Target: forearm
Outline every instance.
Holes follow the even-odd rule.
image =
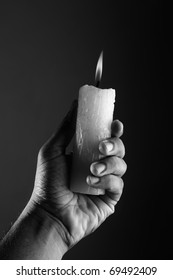
[[[0,244],[0,259],[21,259],[25,260],[30,259],[30,260],[37,259],[61,259],[64,254],[68,248],[64,242],[61,235],[63,231],[59,230],[57,222],[55,223],[52,218],[47,215],[45,215],[44,211],[38,208],[35,208],[30,211],[26,207],[18,219],[3,239]]]

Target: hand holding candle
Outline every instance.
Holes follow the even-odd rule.
[[[57,236],[59,236],[61,241],[58,240],[58,247],[62,255],[84,237],[95,231],[108,216],[114,213],[115,207],[121,196],[123,189],[123,182],[122,177],[126,170],[126,164],[123,159],[125,153],[125,149],[123,143],[120,138],[123,133],[123,126],[121,122],[117,120],[112,122],[113,105],[111,105],[112,112],[108,111],[101,120],[99,125],[99,119],[94,128],[95,130],[88,131],[86,126],[82,132],[86,132],[85,137],[81,137],[87,142],[81,142],[82,153],[73,155],[65,152],[75,132],[75,127],[77,108],[76,101],[67,115],[57,130],[41,149],[39,154],[36,174],[35,185],[31,201],[31,207],[35,205],[43,210],[44,213],[52,222],[57,234],[53,234],[55,239],[50,247],[49,256],[56,255]],[[101,195],[87,195],[82,193],[74,192],[70,189],[70,173],[74,181],[78,181],[77,187],[89,188],[90,194],[103,194]],[[105,104],[101,106],[101,96],[99,106],[94,107],[98,115],[98,108],[105,110]],[[92,86],[88,89],[94,88],[94,92],[89,91],[88,96],[96,91],[97,95],[101,90]],[[85,156],[89,161],[82,161],[80,155]],[[52,226],[45,229],[49,236]],[[92,120],[90,114],[87,124],[90,125]],[[88,87],[84,86],[84,93]],[[102,123],[105,127],[104,131],[102,128]],[[104,171],[99,170],[104,166]],[[95,137],[101,135],[101,138]],[[92,146],[92,152],[89,151]],[[79,125],[76,129],[78,132]],[[104,93],[103,89],[100,93]],[[45,250],[47,253],[47,246]],[[72,159],[74,160],[72,165]]]
[[[115,89],[101,89],[97,87],[85,85],[86,86],[81,87],[79,91],[78,112],[77,116],[76,131],[74,149],[74,157],[72,170],[71,185],[71,190],[75,192],[82,193],[97,195],[106,193],[101,189],[92,189],[86,181],[87,176],[90,172],[90,164],[95,161],[99,159],[101,155],[98,148],[100,141],[111,137],[111,126],[113,119],[113,115],[115,96]],[[102,72],[103,56],[102,52],[97,64],[96,71],[96,84],[98,87],[101,78]]]
[[[119,138],[123,132],[123,126],[121,122],[117,121],[112,122],[113,104],[114,101],[113,90],[99,90],[98,88],[85,86],[80,92],[77,129],[76,130],[77,141],[75,157],[73,164],[73,169],[76,175],[72,178],[77,182],[77,192],[81,192],[95,194],[102,194],[106,191],[104,195],[87,195],[71,191],[69,187],[70,183],[71,163],[72,155],[66,154],[66,149],[74,134],[75,130],[75,125],[77,104],[75,102],[71,109],[57,130],[48,141],[44,144],[39,153],[38,158],[34,189],[31,198],[22,213],[1,242],[0,247],[0,259],[59,259],[73,246],[84,237],[95,231],[108,216],[114,213],[115,207],[121,196],[123,188],[123,181],[121,177],[126,172],[126,165],[123,158],[125,152],[123,143]],[[89,191],[85,186],[88,184],[82,184],[86,181],[85,174],[90,187]],[[105,111],[110,106],[111,110]],[[108,97],[110,91],[111,98]],[[91,173],[88,172],[90,167]]]

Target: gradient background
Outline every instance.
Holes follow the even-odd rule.
[[[115,214],[108,218],[97,231],[80,242],[65,255],[63,259],[165,259],[172,258],[172,232],[171,201],[169,175],[171,171],[169,161],[172,151],[169,144],[170,138],[170,119],[168,82],[172,77],[169,70],[172,66],[170,59],[171,50],[169,38],[164,31],[168,29],[163,19],[163,11],[162,2],[156,1],[120,1],[4,1],[0,2],[0,151],[0,232],[2,236],[18,216],[26,204],[31,194],[33,187],[37,155],[39,149],[56,128],[68,110],[74,98],[78,97],[78,88],[84,84],[93,84],[97,60],[102,49],[104,50],[104,66],[101,87],[106,88],[116,88],[117,96],[114,116],[124,122],[125,130],[123,138],[126,148],[126,155],[125,159],[128,165],[128,170],[124,177],[125,187],[121,200],[117,206]]]

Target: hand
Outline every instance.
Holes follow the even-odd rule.
[[[74,193],[69,189],[70,183],[70,174],[72,159],[72,155],[65,154],[65,150],[71,140],[75,130],[77,104],[75,103],[60,127],[57,131],[40,150],[38,157],[35,185],[31,201],[54,221],[55,226],[68,248],[72,247],[75,244],[81,239],[92,232],[110,215],[114,213],[115,206],[119,200],[121,196],[123,188],[123,183],[122,176],[126,170],[126,164],[123,159],[125,153],[125,149],[123,143],[120,138],[123,132],[123,124],[117,120],[112,123],[112,138],[102,141],[99,146],[100,152],[105,156],[98,161],[91,164],[91,172],[86,179],[88,184],[95,188],[102,188],[106,191],[105,195],[96,196]]]

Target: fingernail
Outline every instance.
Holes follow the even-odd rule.
[[[114,146],[112,142],[104,141],[105,142],[101,142],[99,148],[102,152],[103,150],[103,149],[107,151],[105,152],[111,152],[113,150]]]
[[[102,163],[95,163],[91,165],[91,171],[92,171],[97,174],[101,174],[104,170],[105,172],[106,166],[106,165]]]
[[[88,185],[90,185],[98,183],[100,180],[98,177],[88,176],[87,175],[86,181]]]

